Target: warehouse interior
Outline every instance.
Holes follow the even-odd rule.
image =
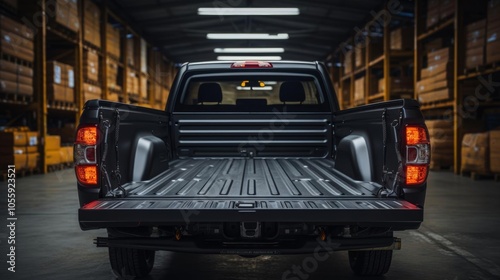
[[[75,132],[86,101],[100,99],[163,110],[178,69],[183,63],[218,60],[231,61],[253,60],[272,61],[282,60],[319,61],[326,64],[342,110],[395,99],[416,99],[420,104],[430,136],[431,150],[428,202],[423,230],[405,234],[409,246],[400,253],[401,260],[386,279],[499,279],[500,240],[495,234],[500,228],[497,198],[500,193],[500,0],[454,0],[317,0],[309,1],[287,0],[272,1],[252,0],[181,1],[177,0],[0,0],[0,184],[5,185],[8,178],[7,166],[15,164],[20,218],[26,221],[17,228],[24,256],[19,258],[20,279],[29,279],[36,274],[41,279],[64,279],[71,278],[111,279],[108,265],[93,259],[102,252],[92,246],[93,233],[80,231],[76,218],[78,205],[73,164],[73,148]],[[153,273],[151,279],[177,278],[186,273],[189,280],[204,276],[210,279],[275,279],[283,274],[264,274],[269,265],[287,271],[290,262],[300,263],[303,257],[262,257],[254,259],[218,256],[196,256],[194,261],[201,264],[199,272],[190,271],[191,256],[182,254],[161,256],[164,264]],[[341,255],[322,263],[309,279],[323,279],[334,275],[328,263],[334,263],[340,279],[358,279],[337,263],[347,262]],[[45,252],[53,247],[39,246],[36,240],[53,245],[58,256],[43,260]],[[231,14],[234,8],[249,8],[249,14]],[[76,248],[87,255],[65,259]],[[36,269],[29,274],[29,263]],[[50,229],[37,215],[48,221]],[[266,8],[252,13],[251,8]],[[0,239],[3,248],[6,234]],[[57,261],[59,268],[50,268]]]

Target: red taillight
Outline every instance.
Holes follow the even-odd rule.
[[[428,136],[425,128],[420,126],[407,126],[405,129],[406,151],[405,156],[405,163],[406,185],[419,185],[425,182],[427,178],[430,159],[430,148]]]
[[[97,185],[98,180],[97,179],[97,166],[95,165],[79,165],[75,167],[77,178],[80,183],[87,185]]]
[[[231,65],[231,68],[272,68],[273,66],[272,64],[268,62],[256,61],[242,61],[240,62],[236,62]]]
[[[95,126],[86,126],[79,129],[78,129],[75,142],[79,144],[92,145],[96,145],[97,141],[97,127]]]
[[[96,147],[98,140],[98,133],[96,125],[83,125],[77,130],[74,148],[74,160],[76,177],[81,184],[89,186],[96,186],[98,183],[98,173],[96,153]]]

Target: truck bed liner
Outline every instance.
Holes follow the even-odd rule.
[[[366,182],[355,181],[335,169],[333,159],[254,159],[227,158],[191,158],[172,161],[171,168],[150,181],[133,183],[125,187],[128,191],[128,198],[139,197],[143,198],[150,197],[218,197],[245,197],[249,198],[258,197],[278,197],[282,198],[297,197],[303,198],[308,197],[317,197],[360,196],[369,197],[374,195],[380,186]]]

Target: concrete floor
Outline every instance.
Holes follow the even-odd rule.
[[[395,252],[391,269],[388,274],[380,279],[426,279],[449,280],[476,279],[500,279],[500,184],[491,180],[473,181],[468,178],[456,176],[449,172],[434,172],[430,174],[424,225],[417,231],[405,232],[396,234],[403,239],[403,250]],[[88,279],[114,279],[108,263],[107,250],[93,246],[93,237],[106,235],[104,231],[80,231],[77,220],[77,196],[73,171],[71,169],[45,175],[39,175],[17,179],[17,197],[16,274],[8,272],[6,263],[7,245],[6,226],[0,226],[0,279]],[[212,255],[195,255],[164,252],[158,252],[155,266],[149,279],[260,279],[283,279],[283,273],[295,265],[301,265],[306,256],[266,256],[250,259],[234,256]],[[351,273],[346,252],[336,252],[327,260],[319,263],[318,269],[302,279],[360,279]],[[6,222],[6,182],[1,182],[0,221]],[[284,279],[301,279],[289,277]]]

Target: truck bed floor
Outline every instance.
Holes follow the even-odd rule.
[[[241,198],[261,197],[290,198],[355,196],[373,197],[379,187],[366,182],[355,181],[334,169],[334,162],[330,159],[249,159],[227,158],[192,158],[188,159],[179,159],[171,162],[170,169],[149,181],[136,183],[126,186],[129,191],[128,197],[158,197],[209,197],[228,198],[232,197]]]

